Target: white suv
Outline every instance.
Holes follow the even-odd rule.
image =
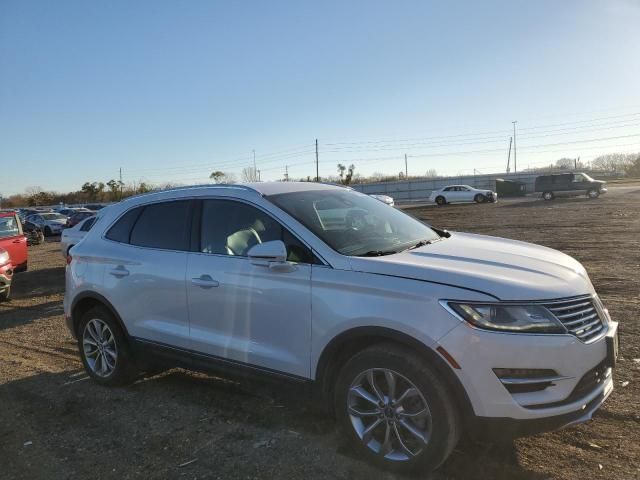
[[[102,210],[88,235],[70,251],[66,273],[65,313],[69,329],[76,336],[84,367],[98,383],[110,385],[126,383],[159,360],[194,369],[214,369],[273,376],[311,384],[350,437],[370,460],[394,469],[434,469],[448,457],[463,431],[494,431],[517,435],[587,421],[613,390],[612,372],[617,354],[617,326],[599,300],[584,268],[571,257],[551,249],[511,240],[437,230],[369,196],[339,186],[286,182],[182,188],[134,197]]]

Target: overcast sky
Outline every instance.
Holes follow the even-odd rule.
[[[336,174],[336,163],[355,163],[357,173],[397,173],[404,168],[404,152],[409,155],[409,174],[418,175],[433,167],[440,173],[504,171],[513,120],[518,120],[518,167],[536,166],[566,156],[587,160],[610,151],[640,151],[640,1],[507,1],[503,2],[307,1],[43,1],[3,0],[0,4],[0,191],[5,196],[35,185],[48,190],[76,190],[84,181],[109,181],[122,166],[125,181],[198,183],[205,181],[212,170],[237,172],[252,162],[252,149],[264,180],[281,179],[288,164],[291,177],[315,176],[314,140],[320,140],[320,175]]]

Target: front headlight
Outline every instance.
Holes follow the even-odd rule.
[[[0,266],[3,266],[9,263],[10,261],[10,257],[7,251],[5,250],[0,249]]]
[[[476,327],[489,330],[524,333],[566,333],[565,327],[543,306],[532,304],[512,304],[481,304],[469,303],[447,302],[446,305],[461,318]]]

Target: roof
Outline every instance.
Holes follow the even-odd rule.
[[[338,185],[314,182],[260,182],[258,183],[253,183],[237,184],[237,185],[246,187],[256,191],[261,194],[266,196],[286,193],[306,191],[329,190],[344,190],[346,187]]]

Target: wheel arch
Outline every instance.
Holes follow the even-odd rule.
[[[85,292],[79,294],[73,301],[71,309],[71,317],[74,335],[75,333],[77,336],[78,325],[83,315],[92,308],[99,306],[105,307],[113,316],[127,338],[129,338],[129,335],[125,325],[114,306],[103,296],[95,292]]]
[[[445,359],[431,348],[415,338],[402,332],[390,328],[370,326],[371,327],[356,327],[343,332],[330,341],[323,350],[320,356],[315,369],[315,384],[321,396],[323,404],[330,414],[334,414],[331,401],[334,383],[340,369],[351,356],[365,348],[378,343],[393,343],[411,350],[416,353],[436,369],[454,396],[455,401],[463,418],[470,418],[473,414],[472,404],[461,382]]]

